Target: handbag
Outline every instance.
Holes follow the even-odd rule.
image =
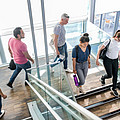
[[[16,69],[16,65],[13,58],[12,60],[11,58],[11,60],[8,67],[10,70],[15,70]]]
[[[108,50],[109,45],[111,41],[109,38],[109,42],[104,49],[101,50],[99,55],[99,59],[103,59],[101,60],[105,59],[107,50]]]
[[[53,51],[55,52],[54,39],[54,34],[51,35],[52,39],[51,39],[49,44]]]

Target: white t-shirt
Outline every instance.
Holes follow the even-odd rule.
[[[120,49],[120,42],[116,41],[114,38],[111,38],[111,41],[109,45],[108,49],[106,53],[106,56],[111,59],[117,59],[118,57],[118,56]],[[109,39],[107,40],[102,44],[105,46],[109,43]]]

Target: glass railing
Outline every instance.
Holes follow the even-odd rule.
[[[73,25],[69,24],[68,25],[67,27],[66,25],[66,30],[67,28],[69,32],[67,34],[67,42],[69,45],[70,46],[69,49],[70,50],[74,47],[79,44],[79,40],[82,34],[87,32],[88,33],[89,33],[90,42],[91,46],[91,51],[94,56],[98,55],[97,54],[98,48],[98,46],[106,40],[110,38],[111,36],[99,28],[93,24],[86,20],[85,22],[85,20],[82,22],[73,23]],[[73,26],[74,24],[74,28]],[[71,29],[71,33],[70,31]]]
[[[4,55],[4,56],[6,60],[4,62],[4,60],[0,62],[0,65],[4,64],[9,63],[10,59],[11,59],[10,56],[8,49],[8,40],[12,37],[13,37],[12,33],[13,33],[14,28],[7,28],[9,29],[2,30],[0,36],[1,47],[2,45],[3,47]],[[38,59],[40,57],[45,57],[45,52],[44,41],[44,37],[42,24],[35,24],[34,26],[35,30],[35,34],[36,44]],[[34,57],[34,52],[32,39],[30,27],[29,25],[26,25],[22,26],[22,28],[25,33],[25,38],[21,40],[25,43],[26,43],[29,54],[33,57]],[[66,25],[65,28],[67,33],[66,36],[69,34],[69,35],[72,34],[77,33],[75,32],[79,31],[79,33],[83,33],[83,29],[81,29],[81,27],[83,23],[84,20],[75,20],[70,22],[73,22]],[[51,39],[51,34],[53,34],[53,30],[55,25],[58,21],[54,21],[51,23],[47,24],[47,39],[48,45],[50,44],[49,43]],[[48,51],[49,55],[52,54],[53,54],[53,50],[48,46]],[[1,54],[3,54],[2,52],[0,55],[0,59],[2,56]],[[38,65],[41,65],[41,62],[39,61],[40,64]]]
[[[54,64],[55,63],[51,63],[53,64],[43,65],[37,68],[34,68],[28,69],[28,73],[30,71],[32,75],[36,77],[37,78],[38,78],[44,82],[49,85],[53,88],[60,92],[66,96],[67,96],[67,97],[72,95],[75,102],[74,92],[73,94],[73,92],[67,76],[66,73],[63,68],[63,64],[62,66],[63,63],[60,63],[56,65],[53,67],[50,66]]]
[[[92,44],[93,48],[92,50],[95,55],[96,53],[96,46],[98,46],[97,43],[99,43],[105,41],[105,40],[110,38],[110,36],[108,34],[101,30],[93,24],[88,21],[87,18],[84,18],[84,20],[77,20],[73,22],[69,23],[66,26],[65,24],[66,34],[66,40],[68,44],[69,42],[68,49],[70,49],[76,45],[79,44],[80,35],[83,33],[88,32],[90,36],[90,44]],[[45,57],[44,39],[43,34],[43,29],[41,24],[36,24],[34,25],[35,29],[35,35],[36,41],[37,53],[38,57]],[[1,35],[0,36],[1,45],[3,46],[4,55],[6,61],[1,61],[0,65],[7,63],[9,63],[10,59],[10,55],[8,51],[8,41],[12,36],[12,32],[14,28],[10,28],[10,29],[3,30]],[[28,25],[22,27],[25,33],[25,37],[22,41],[26,43],[28,50],[28,51],[32,57],[34,57],[34,53],[33,46],[32,38],[30,28],[30,26]],[[56,23],[56,21],[55,21],[52,23],[47,25],[47,38],[48,46],[51,39],[51,35],[53,32],[54,27]],[[48,51],[49,55],[53,54],[53,51],[49,45],[48,47]],[[42,64],[40,60],[39,63],[40,66]],[[1,56],[2,52],[0,55],[0,58],[2,57],[3,60],[3,57]],[[95,43],[97,44],[95,45],[94,45]]]
[[[100,118],[95,115],[78,104],[72,100],[67,97],[67,96],[71,95],[70,89],[68,86],[67,82],[64,81],[66,81],[65,78],[64,71],[62,72],[61,73],[61,77],[65,79],[63,81],[62,79],[62,90],[60,87],[60,77],[57,73],[61,71],[56,71],[61,68],[59,68],[61,64],[58,65],[54,67],[57,67],[53,69],[55,70],[55,73],[51,73],[51,70],[50,72],[51,80],[51,85],[49,85],[49,81],[47,77],[48,77],[47,73],[47,69],[45,69],[47,66],[47,64],[45,68],[45,66],[39,67],[40,75],[40,79],[36,77],[37,69],[31,69],[31,73],[28,73],[29,78],[29,82],[26,81],[30,87],[31,89],[31,96],[33,99],[34,102],[35,100],[40,111],[45,119],[46,120],[56,120],[56,119],[60,120],[60,119],[64,120],[68,120],[72,119],[77,120],[101,120]],[[45,70],[42,74],[41,70]],[[55,74],[52,76],[51,75],[53,74]],[[28,72],[30,72],[29,69]],[[54,76],[55,76],[55,78],[53,77]],[[42,69],[43,67],[44,69]]]

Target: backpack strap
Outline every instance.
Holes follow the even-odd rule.
[[[79,45],[77,45],[75,46],[76,52],[76,63],[78,59],[78,49]]]
[[[89,54],[90,56],[91,48],[90,43],[89,45],[88,43]]]

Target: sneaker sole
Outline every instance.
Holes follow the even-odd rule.
[[[0,117],[0,119],[5,115],[5,111]]]
[[[106,85],[104,83],[103,85],[101,78],[98,80],[100,81],[102,86]]]
[[[119,95],[115,95],[113,90],[111,89],[113,88],[110,88],[111,92],[115,97],[119,97]]]

